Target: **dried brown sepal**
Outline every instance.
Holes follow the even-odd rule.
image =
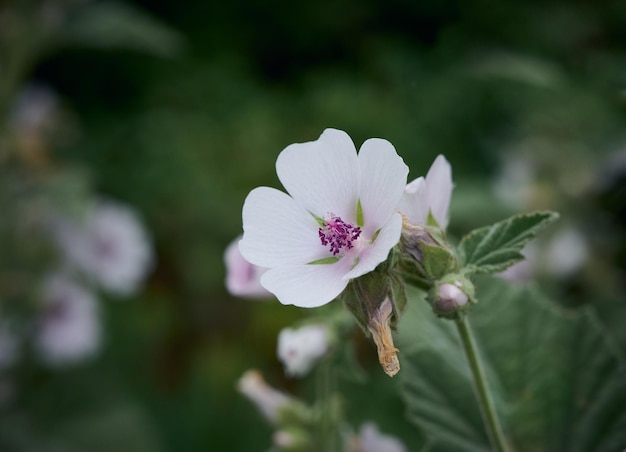
[[[397,354],[398,350],[394,345],[390,325],[391,317],[393,313],[393,307],[389,298],[385,298],[382,304],[376,309],[369,322],[368,328],[377,347],[379,361],[385,373],[391,377],[395,376],[400,371],[400,366]]]

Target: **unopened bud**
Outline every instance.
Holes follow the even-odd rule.
[[[465,305],[468,300],[468,296],[460,288],[453,284],[447,283],[438,286],[439,301],[437,302],[438,308],[444,311],[451,310]]]
[[[392,377],[398,373],[400,369],[399,361],[397,355],[398,349],[394,346],[393,339],[391,332],[391,319],[393,312],[393,306],[388,297],[383,302],[374,312],[368,324],[368,328],[376,345],[380,364],[386,374]]]
[[[474,286],[465,276],[451,273],[435,284],[428,295],[428,300],[438,316],[453,319],[458,318],[459,314],[464,312],[469,308],[468,301],[475,303],[474,294]]]
[[[292,403],[292,399],[285,394],[273,388],[267,384],[258,370],[253,369],[245,372],[243,376],[238,380],[237,386],[238,390],[254,403],[264,416],[268,420],[273,423],[278,423],[281,412]]]
[[[404,265],[408,267],[408,271],[415,274],[418,278],[433,281],[440,279],[445,275],[454,271],[457,266],[457,260],[453,251],[446,242],[443,237],[440,229],[427,226],[418,226],[412,225],[405,219],[403,226],[400,243],[402,251]]]

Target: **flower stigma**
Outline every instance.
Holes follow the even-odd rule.
[[[341,252],[342,248],[349,249],[353,248],[353,242],[359,238],[362,232],[360,227],[345,222],[338,216],[329,212],[323,220],[322,225],[318,230],[318,234],[322,245],[331,247],[329,248],[334,257]]]

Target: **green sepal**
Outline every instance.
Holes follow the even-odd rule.
[[[403,279],[393,272],[381,269],[382,264],[377,269],[356,279],[352,280],[341,296],[345,306],[353,316],[357,323],[363,330],[368,337],[369,333],[368,326],[373,315],[387,297],[393,303],[393,309],[394,313],[392,317],[391,325],[394,329],[400,314],[406,305],[406,295]]]

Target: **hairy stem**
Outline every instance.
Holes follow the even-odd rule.
[[[464,316],[455,321],[460,335],[463,348],[469,363],[473,379],[475,392],[486,429],[493,448],[500,452],[510,452],[510,448],[507,443],[490,393],[478,353],[473,335],[468,322]]]

